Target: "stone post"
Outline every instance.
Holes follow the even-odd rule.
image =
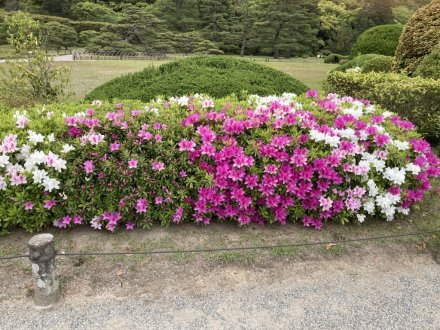
[[[32,271],[35,282],[34,283],[34,301],[37,306],[42,307],[49,307],[59,301],[60,295],[59,282],[58,275],[55,263],[55,258],[56,254],[53,235],[49,234],[40,234],[32,237],[29,241],[29,257],[32,263]]]

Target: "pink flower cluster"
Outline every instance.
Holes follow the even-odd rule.
[[[423,195],[430,187],[429,178],[440,175],[440,162],[423,140],[412,140],[411,144],[417,158],[413,164],[409,155],[406,160],[409,166],[403,170],[391,165],[392,159],[387,159],[388,149],[393,143],[399,146],[404,143],[394,140],[381,124],[397,126],[404,131],[413,129],[413,125],[397,116],[368,115],[370,103],[349,98],[338,98],[331,94],[326,100],[319,100],[320,112],[303,110],[302,105],[284,100],[273,100],[258,106],[257,110],[247,109],[238,110],[241,120],[224,112],[193,113],[183,120],[182,126],[192,126],[198,136],[190,140],[183,139],[179,143],[179,151],[187,153],[189,161],[213,177],[214,186],[199,188],[196,200],[192,201],[195,221],[207,224],[213,219],[236,219],[240,224],[272,222],[285,223],[291,216],[301,218],[304,225],[320,229],[325,221],[332,219],[357,218],[362,222],[366,215],[380,214],[390,220],[399,212],[405,214],[410,206],[421,199]],[[364,183],[369,176],[384,176],[380,185],[390,186],[383,191],[375,191],[378,182],[372,181],[370,191]],[[257,130],[273,130],[271,139],[254,137]],[[317,93],[309,92],[306,97],[317,98]],[[332,114],[332,121],[321,119]],[[400,185],[392,185],[394,181],[402,180]],[[404,178],[398,177],[402,170]],[[388,192],[395,197],[390,199]]]

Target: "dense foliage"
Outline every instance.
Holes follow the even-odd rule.
[[[286,74],[273,69],[250,61],[225,57],[213,57],[194,57],[164,64],[157,68],[151,67],[140,72],[126,75],[110,81],[97,88],[86,97],[88,100],[99,99],[103,100],[114,99],[134,99],[148,101],[158,96],[170,97],[177,95],[184,95],[194,93],[205,93],[217,97],[224,97],[231,94],[241,95],[242,92],[263,95],[280,94],[284,92],[302,93],[306,91],[307,87],[297,80]]]
[[[418,10],[413,16],[406,26],[401,36],[398,47],[396,51],[396,62],[395,69],[399,71],[404,70],[409,74],[413,74],[425,56],[431,53],[434,48],[440,41],[440,0],[433,0],[430,4]]]
[[[430,54],[425,56],[416,70],[414,74],[416,76],[420,76],[426,78],[431,78],[440,80],[440,42],[433,50]]]
[[[352,95],[355,97],[366,98],[388,110],[396,113],[412,121],[416,126],[418,131],[430,140],[434,142],[440,142],[440,80],[426,79],[420,77],[412,78],[403,75],[395,74],[388,74],[372,72],[367,74],[352,72],[343,73],[341,72],[330,73],[325,84],[325,89],[329,92],[336,92],[341,95]]]
[[[106,49],[117,51],[177,52],[194,52],[200,43],[210,42],[214,45],[211,50],[217,49],[225,53],[261,55],[278,57],[303,56],[315,54],[322,48],[337,53],[348,54],[357,37],[364,31],[377,25],[392,24],[396,22],[405,23],[409,16],[420,6],[426,4],[427,0],[266,0],[132,0],[128,1],[44,0],[0,0],[0,7],[7,11],[0,14],[0,42],[4,28],[1,18],[18,10],[30,12],[43,23],[54,21],[75,29],[77,34],[86,31],[94,31],[98,33],[113,33],[112,38],[107,40]],[[91,43],[87,49],[96,51],[98,43]]]
[[[394,63],[394,57],[390,56],[379,55],[371,59],[363,66],[362,71],[363,73],[374,72],[381,72],[385,73],[388,72],[392,72]]]
[[[51,224],[63,228],[84,224],[113,231],[123,225],[127,230],[136,227],[149,228],[155,221],[165,225],[187,221],[207,224],[219,220],[231,220],[240,223],[285,223],[289,221],[300,221],[306,226],[320,229],[326,221],[363,222],[370,217],[381,217],[390,221],[400,214],[406,215],[430,187],[429,178],[440,175],[440,161],[431,151],[429,145],[414,132],[412,124],[388,112],[383,112],[368,102],[332,95],[320,100],[315,91],[309,91],[304,98],[286,94],[281,97],[250,97],[247,101],[239,102],[235,99],[214,100],[198,95],[154,102],[142,107],[140,103],[113,105],[96,101],[92,107],[60,104],[24,112],[2,114],[0,170],[0,229],[5,230],[18,226],[30,231],[43,228]]]
[[[373,54],[365,54],[356,57],[345,63],[340,65],[331,71],[340,71],[345,72],[346,70],[359,68],[360,69],[361,69],[371,60],[381,55]]]
[[[401,34],[403,29],[403,26],[399,24],[395,24],[391,25],[382,25],[374,27],[366,31],[360,35],[353,46],[351,52],[351,56],[354,57],[364,54],[378,54],[388,56],[394,56],[399,40]]]
[[[324,63],[331,64],[337,64],[341,62],[343,60],[348,60],[349,57],[344,55],[338,54],[330,54],[324,58]]]

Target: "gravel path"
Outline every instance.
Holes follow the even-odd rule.
[[[81,294],[70,294],[54,309],[40,311],[31,306],[30,299],[0,302],[0,329],[215,329],[440,329],[440,267],[427,254],[414,256],[390,257],[368,257],[364,260],[340,260],[312,262],[280,263],[268,269],[243,269],[239,267],[218,268],[194,278],[192,290],[182,290],[175,281],[169,281],[169,291],[157,295],[146,292],[117,297],[111,289],[99,296],[85,296]],[[206,282],[220,282],[228,268],[229,284],[206,286]],[[277,274],[277,267],[284,267],[281,273],[290,275],[277,277],[270,274]],[[154,282],[145,275],[145,282],[152,286]],[[201,278],[205,278],[203,287],[199,285]]]

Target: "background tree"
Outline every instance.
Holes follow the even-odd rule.
[[[54,49],[58,51],[64,48],[66,51],[69,47],[78,46],[78,37],[77,32],[73,28],[54,21],[46,23],[43,27],[44,35],[44,40],[46,48],[50,49]]]
[[[80,2],[73,5],[70,10],[70,16],[75,19],[79,20],[88,21],[98,21],[112,23],[116,23],[119,19],[119,15],[107,6],[95,3],[89,2]]]
[[[19,11],[16,15],[8,17],[6,21],[8,25],[8,42],[18,56],[23,56],[23,59],[15,60],[10,60],[1,66],[0,85],[0,94],[3,101],[12,105],[30,104],[37,102],[42,102],[55,101],[64,95],[64,88],[68,80],[68,70],[64,67],[56,66],[52,59],[46,56],[42,46],[42,42],[40,25],[30,17],[30,15]]]

